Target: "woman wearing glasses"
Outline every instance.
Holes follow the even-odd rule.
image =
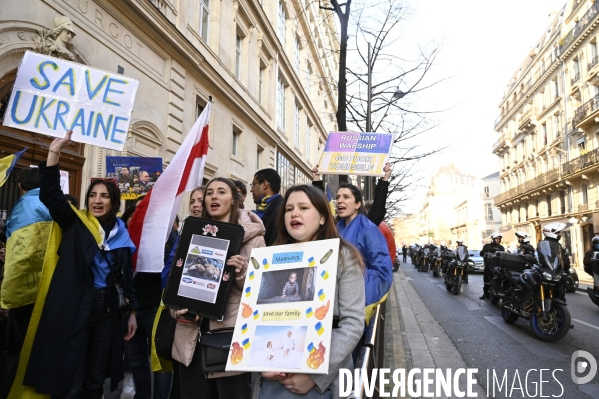
[[[40,164],[40,199],[49,210],[54,222],[47,251],[34,314],[41,312],[38,320],[32,320],[32,327],[39,321],[22,385],[33,387],[37,393],[51,395],[55,398],[102,398],[104,378],[111,377],[111,390],[115,390],[123,377],[123,341],[132,338],[137,328],[135,313],[137,304],[134,288],[131,256],[135,249],[123,222],[116,216],[120,206],[120,193],[115,183],[104,179],[92,179],[85,198],[85,210],[79,212],[69,205],[60,189],[59,153],[68,146],[73,131],[69,131],[63,139],[55,139],[50,145],[47,161]],[[124,293],[125,301],[119,301],[119,291]],[[11,392],[15,398],[21,395]]]

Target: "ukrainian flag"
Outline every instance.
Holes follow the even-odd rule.
[[[10,399],[50,399],[50,396],[36,393],[34,387],[21,385],[23,380],[36,333],[50,283],[59,258],[58,251],[62,238],[62,232],[57,223],[53,222],[48,235],[46,251],[38,289],[32,316],[21,352],[15,379],[8,397]],[[95,238],[96,243],[101,244],[103,241],[103,232],[97,219],[90,217],[87,211],[80,211],[73,208],[81,220]]]
[[[250,281],[254,279],[255,276],[254,271],[251,271],[249,274],[249,279]]]
[[[248,331],[248,327],[247,324],[243,324],[242,327],[242,334],[244,334]]]
[[[4,279],[0,296],[0,308],[9,309],[21,307],[35,302],[42,271],[48,238],[51,230],[52,220],[48,210],[39,199],[39,187],[28,191],[17,201],[13,208],[11,217],[7,220],[6,229],[7,236],[6,251],[6,262],[4,266]]]
[[[312,342],[308,345],[308,347],[307,348],[309,353],[311,353],[315,352],[316,348],[314,346]]]
[[[312,316],[313,315],[313,311],[311,307],[309,307],[306,311],[306,317],[308,318]]]
[[[250,346],[250,342],[249,338],[246,338],[246,339],[242,341],[243,348],[247,350]]]
[[[5,183],[9,175],[17,162],[28,148],[26,147],[21,151],[16,153],[8,156],[4,158],[0,159],[0,187]]]
[[[317,333],[319,336],[323,334],[324,332],[324,328],[321,322],[319,322],[315,325],[315,329]]]
[[[259,317],[259,313],[258,310],[257,310],[253,312],[253,317],[256,321]]]
[[[320,300],[324,300],[326,296],[323,289],[320,289],[318,293],[318,296]]]

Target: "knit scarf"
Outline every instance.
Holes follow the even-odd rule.
[[[275,198],[280,195],[278,192],[277,194],[270,196],[265,196],[261,198],[261,202],[258,206],[257,209],[253,212],[255,213],[262,219],[267,208],[270,203]]]

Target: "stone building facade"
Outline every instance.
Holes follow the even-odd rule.
[[[590,248],[591,239],[599,229],[599,136],[599,69],[597,41],[599,37],[599,2],[575,0],[568,0],[560,14],[556,15],[533,49],[510,80],[500,104],[500,115],[494,123],[498,138],[492,152],[499,157],[501,194],[494,199],[502,213],[502,229],[528,230],[534,244],[542,239],[541,228],[550,221],[568,223],[563,242],[572,255],[573,261],[580,267],[584,251]]]
[[[334,87],[338,71],[338,43],[332,14],[319,9],[318,3],[286,0],[34,0],[18,3],[11,0],[0,0],[0,114],[4,113],[18,67],[25,51],[39,49],[40,37],[58,44],[77,61],[99,69],[120,73],[140,81],[125,150],[121,152],[75,143],[61,158],[61,167],[70,173],[70,192],[81,198],[90,178],[105,175],[105,156],[116,155],[162,157],[165,168],[211,96],[214,103],[210,120],[210,144],[204,178],[224,176],[250,183],[256,170],[268,167],[276,168],[282,176],[283,190],[293,184],[311,181],[310,170],[315,164],[329,132],[336,130],[335,107],[337,94]],[[30,147],[16,167],[28,167],[45,159],[50,138],[0,125],[0,157]],[[0,189],[0,208],[5,214],[15,194],[9,186]],[[60,35],[57,23],[70,26],[71,35]],[[244,205],[254,208],[250,195]]]
[[[452,164],[440,168],[431,179],[427,193],[418,215],[418,234],[420,243],[433,242],[437,244],[441,241],[445,241],[447,245],[454,246],[456,239],[461,238],[470,247],[474,249],[482,247],[482,240],[492,233],[488,232],[500,225],[499,211],[494,207],[492,199],[497,192],[498,176],[492,175],[488,176],[483,179],[460,169]]]

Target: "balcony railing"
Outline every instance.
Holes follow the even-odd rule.
[[[578,209],[579,213],[580,212],[588,211],[589,209],[588,203],[583,203],[585,204],[579,204]]]
[[[597,95],[578,108],[576,110],[574,114],[572,121],[572,128],[576,130],[576,125],[588,116],[594,112],[599,109],[599,93]]]
[[[599,2],[595,1],[581,19],[577,22],[572,30],[558,42],[558,46],[555,51],[556,56],[560,56],[575,40],[587,27],[591,23],[594,18],[599,12]]]
[[[592,59],[587,65],[587,70],[590,70],[599,62],[599,58],[596,54]]]
[[[582,155],[562,165],[562,174],[564,177],[585,169],[599,163],[599,147]]]
[[[505,201],[511,198],[525,193],[536,189],[559,179],[559,170],[560,169],[556,168],[548,172],[540,175],[530,180],[507,191],[496,196],[494,200],[495,204]]]
[[[525,111],[520,121],[519,125],[521,126],[526,125],[528,121],[529,121],[537,116],[537,108],[535,107],[530,107],[529,109]]]
[[[571,85],[574,85],[579,79],[580,81],[580,72],[576,72],[574,75],[574,76],[571,80]]]

